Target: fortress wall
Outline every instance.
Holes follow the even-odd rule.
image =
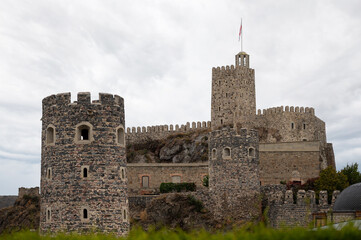
[[[159,193],[159,188],[161,183],[166,182],[172,182],[172,176],[180,176],[180,182],[195,182],[198,189],[204,188],[202,184],[203,177],[208,174],[208,163],[134,163],[132,164],[127,164],[128,186],[129,194],[133,196],[138,195],[150,194]],[[142,176],[147,176],[149,181],[149,187],[144,187],[142,183]]]
[[[315,112],[313,108],[309,108],[288,106],[284,107],[282,106],[273,108],[265,109],[262,111],[258,110],[256,117],[256,125],[260,130],[260,142],[269,142],[267,143],[277,142],[310,141],[321,141],[322,145],[326,145],[325,124],[324,122],[315,116]]]
[[[186,124],[178,125],[179,124],[173,125],[162,125],[142,127],[137,127],[127,128],[126,135],[126,140],[127,144],[135,144],[142,143],[146,142],[150,140],[159,140],[164,139],[173,134],[180,133],[186,133],[192,131],[211,129],[211,121],[206,121],[201,122],[193,122],[192,123],[188,122]]]
[[[320,170],[320,142],[295,142],[293,143],[278,143],[270,144],[260,143],[260,180],[262,185],[276,184],[280,184],[280,181],[300,181],[304,184],[308,179],[318,177]]]
[[[327,224],[327,213],[332,207],[340,192],[335,190],[333,193],[332,203],[330,205],[327,201],[327,191],[320,191],[319,196],[319,204],[316,203],[316,195],[314,191],[310,190],[306,192],[305,190],[299,190],[296,195],[296,200],[294,203],[294,198],[292,190],[285,191],[284,187],[278,185],[264,186],[261,189],[264,207],[269,206],[268,215],[269,222],[273,228],[274,227],[278,228],[284,226],[288,227],[301,226],[306,227],[314,221],[319,221],[316,216],[323,216],[322,222]]]

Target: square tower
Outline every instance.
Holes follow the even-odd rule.
[[[212,129],[219,129],[223,126],[230,126],[232,127],[238,124],[241,127],[251,128],[256,114],[255,87],[255,73],[254,69],[249,68],[249,55],[244,52],[240,52],[235,57],[235,66],[218,67],[212,69],[212,92],[211,113]]]

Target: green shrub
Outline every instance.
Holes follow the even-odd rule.
[[[179,192],[186,191],[184,192],[192,191],[196,191],[196,187],[195,183],[161,183],[160,188],[160,192],[163,193],[175,192]]]
[[[202,212],[201,211],[204,207],[203,203],[199,200],[194,197],[195,196],[189,195],[188,196],[188,200],[189,204],[194,206],[196,211],[198,212]]]
[[[208,187],[209,187],[209,175],[205,175],[203,178],[202,183],[203,181],[203,186]]]

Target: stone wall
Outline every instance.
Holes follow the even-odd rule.
[[[258,135],[256,130],[241,129],[238,131],[228,128],[223,129],[210,132],[209,142],[209,187],[210,195],[214,203],[213,211],[215,215],[215,219],[219,220],[232,219],[236,221],[240,220],[245,221],[254,220],[260,217],[261,212],[260,193],[259,170]]]
[[[260,180],[262,185],[276,184],[280,184],[281,181],[300,181],[304,183],[309,179],[318,177],[321,169],[320,160],[320,142],[295,142],[291,143],[278,143],[270,144],[260,143]]]
[[[144,163],[146,164],[138,163],[133,164],[127,164],[128,184],[129,194],[133,196],[134,195],[155,194],[159,193],[159,188],[161,183],[166,182],[172,182],[172,177],[179,176],[180,182],[192,182],[196,183],[197,188],[200,189],[204,188],[202,184],[203,177],[208,174],[208,163]],[[148,177],[148,186],[143,186],[143,177]]]
[[[191,122],[193,123],[188,122],[179,126],[178,124],[174,125],[164,125],[141,127],[137,127],[127,128],[126,138],[127,144],[136,144],[145,143],[151,140],[159,140],[166,139],[168,136],[179,133],[186,133],[191,131],[202,130],[211,128],[211,121],[204,121],[202,122]]]
[[[25,195],[36,196],[40,196],[39,189],[39,187],[30,188],[26,188],[22,187],[18,189],[18,198],[22,198]]]
[[[128,232],[129,226],[127,190],[127,180],[125,172],[126,164],[124,137],[124,103],[123,98],[103,93],[99,94],[99,100],[91,101],[89,93],[79,93],[76,102],[72,103],[70,93],[52,95],[43,99],[42,134],[41,185],[40,231],[44,232],[51,231],[75,231],[96,230],[124,234]]]

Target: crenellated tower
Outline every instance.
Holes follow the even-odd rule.
[[[70,92],[49,96],[43,99],[42,132],[41,186],[41,201],[40,228],[42,232],[98,230],[108,232],[116,232],[120,235],[127,233],[129,229],[129,216],[127,190],[127,181],[124,126],[125,122],[124,113],[124,99],[116,95],[100,93],[99,100],[91,101],[90,93],[78,93],[77,101],[72,103]]]
[[[240,52],[235,57],[235,65],[230,66],[213,68],[212,71],[212,91],[211,114],[211,119],[212,129],[219,129],[223,126],[234,126],[250,128],[254,127],[253,123],[256,115],[255,84],[255,71],[249,67],[249,55],[244,52]]]

